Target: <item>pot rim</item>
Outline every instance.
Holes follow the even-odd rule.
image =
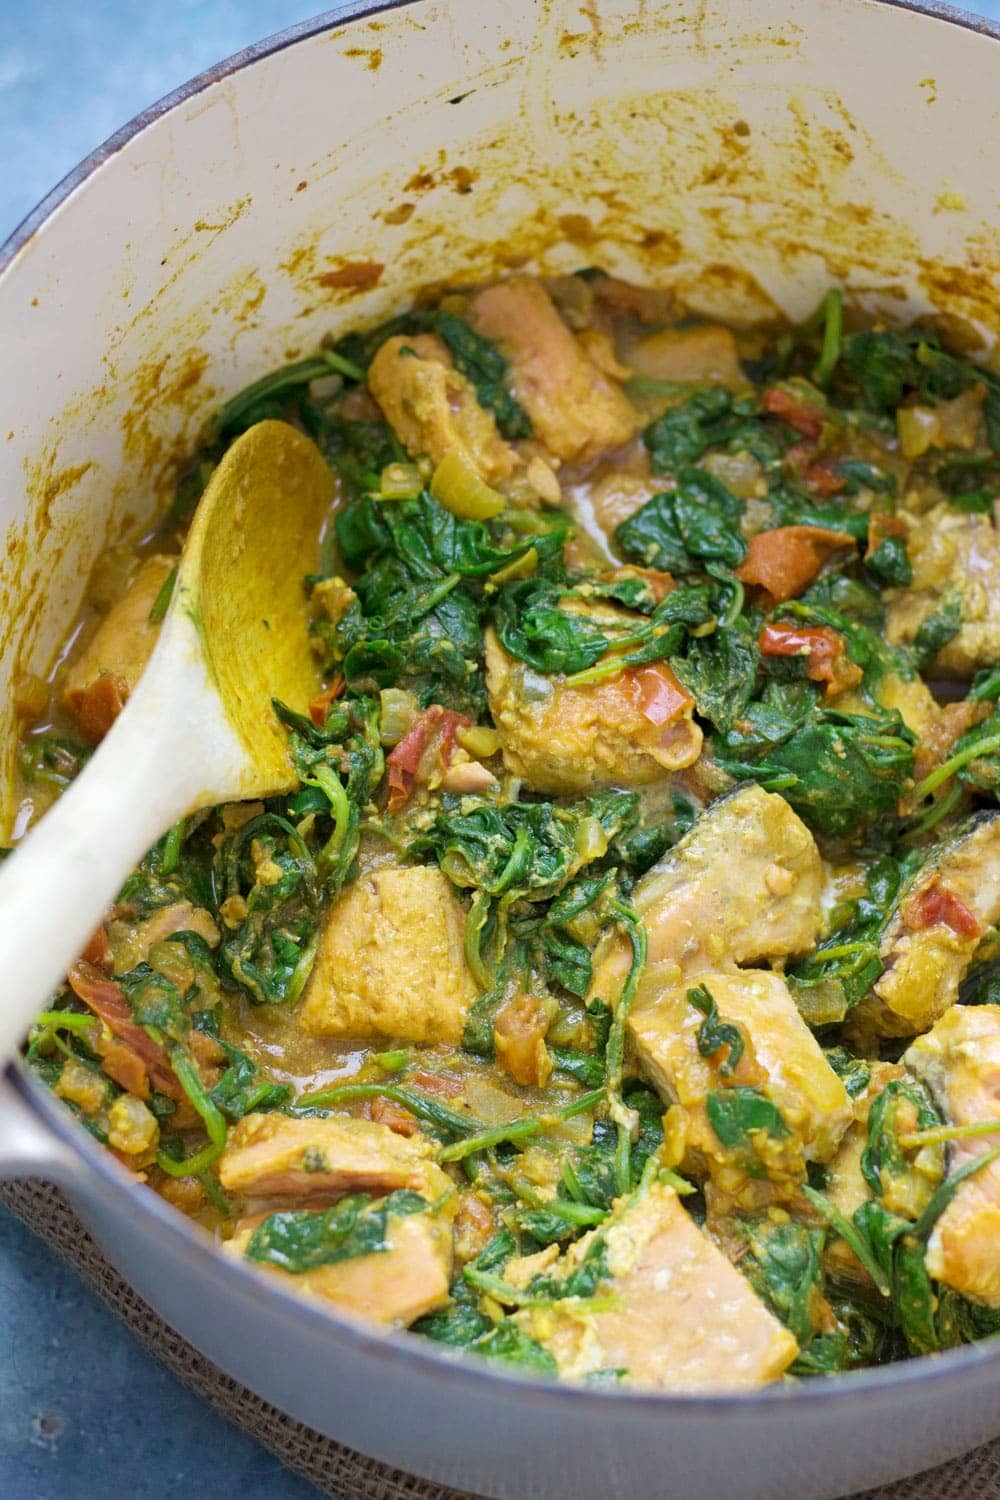
[[[667,1415],[768,1417],[772,1411],[802,1410],[835,1403],[843,1409],[910,1385],[948,1382],[976,1390],[982,1367],[1000,1362],[1000,1339],[966,1345],[934,1355],[916,1357],[886,1365],[748,1391],[711,1394],[599,1389],[532,1377],[475,1359],[403,1332],[388,1334],[313,1304],[271,1278],[237,1261],[223,1261],[214,1242],[195,1224],[137,1181],[96,1141],[78,1127],[71,1115],[16,1062],[8,1064],[4,1075],[33,1115],[83,1162],[104,1189],[129,1200],[132,1209],[153,1221],[179,1258],[235,1279],[259,1301],[263,1296],[304,1329],[314,1331],[318,1320],[336,1329],[337,1336],[366,1357],[406,1364],[414,1374],[447,1387],[456,1378],[488,1391],[501,1384],[514,1399],[552,1408],[585,1407],[587,1414],[630,1412],[655,1419]],[[155,121],[214,84],[299,42],[352,21],[405,8],[416,0],[345,0],[342,4],[254,43],[201,72],[142,111],[89,154],[32,209],[0,247],[0,277],[63,203],[100,167]],[[873,0],[878,5],[922,15],[1000,42],[1000,24],[938,0]],[[81,1196],[88,1196],[86,1182],[80,1182]]]

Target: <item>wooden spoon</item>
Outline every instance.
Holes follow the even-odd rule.
[[[263,421],[235,440],[214,472],[194,518],[156,649],[124,709],[86,768],[0,869],[0,966],[4,991],[0,1014],[0,1061],[14,1051],[142,856],[178,819],[207,805],[285,793],[297,785],[284,731],[270,704],[275,696],[302,713],[319,682],[310,642],[303,576],[316,566],[319,538],[333,499],[333,477],[313,442],[282,421]]]

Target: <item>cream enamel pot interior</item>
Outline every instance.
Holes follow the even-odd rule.
[[[167,490],[173,467],[211,408],[253,377],[312,348],[323,335],[395,308],[427,281],[481,278],[520,264],[553,271],[597,264],[638,280],[673,285],[690,309],[739,319],[806,314],[833,277],[865,308],[892,319],[939,313],[949,336],[989,358],[1000,324],[994,289],[1000,251],[1000,38],[987,26],[953,11],[920,11],[874,0],[589,0],[416,0],[390,7],[349,6],[248,51],[164,101],[85,162],[0,252],[0,318],[6,355],[0,454],[0,510],[7,536],[2,561],[3,770],[13,766],[13,689],[21,672],[45,673],[79,602],[87,570],[109,539],[137,533]],[[382,1337],[333,1317],[217,1254],[199,1232],[121,1170],[15,1067],[0,1088],[0,1170],[60,1179],[108,1255],[159,1313],[229,1373],[312,1427],[405,1469],[486,1495],[602,1500],[639,1494],[713,1500],[736,1483],[743,1498],[835,1496],[935,1464],[1000,1431],[1000,1346],[981,1346],[871,1372],[773,1388],[752,1396],[684,1399],[557,1388],[495,1373],[405,1336]]]

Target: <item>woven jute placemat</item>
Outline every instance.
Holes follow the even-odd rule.
[[[286,1465],[334,1500],[472,1500],[457,1492],[389,1468],[332,1441],[277,1410],[217,1368],[158,1317],[112,1267],[59,1191],[50,1184],[30,1180],[0,1183],[0,1201],[73,1267],[81,1278],[161,1362],[233,1424],[250,1434]],[[1000,1500],[1000,1440],[961,1459],[894,1485],[870,1491],[855,1500]]]

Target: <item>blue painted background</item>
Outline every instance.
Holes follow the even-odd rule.
[[[158,1365],[54,1256],[0,1208],[0,1495],[5,1500],[92,1500],[109,1495],[130,1500],[307,1500],[318,1492],[285,1470],[255,1443],[235,1431]],[[0,0],[0,241],[77,161],[140,110],[205,67],[268,34],[315,14],[323,6],[287,0]],[[981,0],[976,11],[1000,20],[1000,0]]]

